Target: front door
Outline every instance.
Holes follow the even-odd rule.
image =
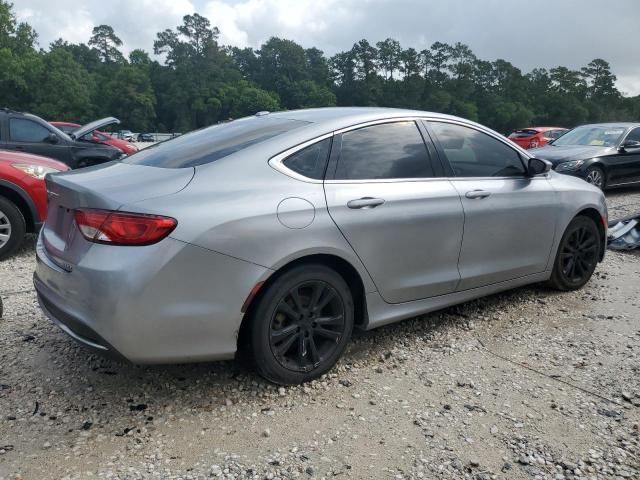
[[[439,151],[449,167],[454,178],[452,182],[460,196],[465,216],[464,233],[459,263],[461,281],[457,290],[466,290],[543,272],[546,268],[550,256],[555,234],[557,203],[557,195],[545,176],[531,178],[527,176],[525,166],[519,153],[505,142],[474,128],[453,123],[429,122],[436,137]]]
[[[336,169],[325,182],[325,192],[330,215],[369,272],[383,299],[389,303],[405,302],[454,292],[460,278],[457,265],[462,237],[464,219],[459,195],[449,180],[435,177],[436,169],[431,160],[435,153],[431,145],[431,156],[415,121],[398,121],[367,126],[336,135],[333,145],[330,166]]]
[[[70,155],[70,150],[65,140],[59,137],[53,142],[49,134],[56,133],[37,122],[27,118],[10,116],[8,120],[8,125],[9,135],[7,139],[5,148],[11,150],[45,156],[67,163]]]
[[[615,165],[616,174],[610,183],[615,184],[620,184],[636,182],[640,182],[640,148],[626,148],[620,151],[615,158],[610,158],[610,162]],[[622,143],[626,141],[640,141],[640,128],[636,128],[631,130]]]

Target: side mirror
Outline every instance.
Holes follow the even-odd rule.
[[[640,141],[632,140],[627,140],[620,146],[619,150],[622,151],[640,149]]]
[[[56,144],[59,142],[59,138],[55,133],[51,132],[46,138],[47,142],[54,144]]]
[[[535,176],[547,173],[552,169],[552,165],[549,161],[537,158],[529,158],[528,165],[528,174],[531,176]]]

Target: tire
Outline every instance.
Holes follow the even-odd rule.
[[[595,166],[591,166],[586,170],[585,175],[585,180],[589,183],[603,190],[606,188],[606,176],[604,171],[601,167]]]
[[[297,266],[282,274],[263,292],[251,314],[249,340],[255,366],[260,375],[273,383],[287,385],[304,383],[319,377],[331,369],[339,359],[351,337],[354,321],[354,306],[351,292],[341,275],[326,266],[315,264]]]
[[[564,233],[559,246],[549,283],[553,288],[563,291],[576,290],[582,288],[590,279],[597,265],[602,247],[600,233],[594,220],[585,216],[578,216],[570,223]]]
[[[12,202],[4,197],[0,197],[0,260],[4,259],[15,252],[21,245],[24,240],[26,229],[26,223],[23,215],[17,206]]]

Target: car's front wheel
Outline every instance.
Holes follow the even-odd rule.
[[[604,190],[606,186],[606,178],[603,169],[597,166],[591,166],[586,170],[585,174],[585,178],[587,182],[597,187],[602,190]]]
[[[563,291],[580,289],[588,282],[596,268],[600,254],[601,242],[600,232],[594,220],[585,216],[579,216],[574,218],[567,228],[561,240],[556,257],[550,282],[552,287]]]
[[[351,336],[354,322],[354,307],[351,291],[340,274],[325,265],[300,265],[284,273],[267,287],[251,314],[250,342],[252,352],[258,372],[267,379],[278,384],[298,384],[317,378],[331,369],[341,356]]]
[[[0,261],[15,252],[23,242],[26,230],[26,225],[24,217],[16,205],[12,202],[4,197],[0,197]]]

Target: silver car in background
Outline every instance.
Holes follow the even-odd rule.
[[[240,346],[246,346],[262,376],[276,383],[289,384],[307,381],[328,372],[343,352],[354,327],[370,329],[486,295],[543,280],[564,291],[583,287],[604,255],[607,215],[603,192],[581,180],[550,171],[550,163],[534,158],[492,130],[459,118],[426,112],[375,108],[329,108],[262,114],[203,129],[143,150],[122,161],[48,177],[49,214],[38,241],[34,280],[41,306],[56,324],[82,344],[140,363],[170,363],[233,358]]]

